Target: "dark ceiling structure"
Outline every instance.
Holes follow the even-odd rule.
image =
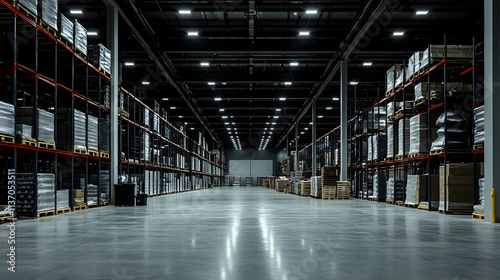
[[[169,112],[169,120],[173,123],[185,124],[188,131],[204,131],[206,137],[210,135],[227,150],[235,147],[248,148],[284,148],[294,138],[294,133],[289,134],[289,141],[279,141],[292,127],[325,80],[347,45],[351,44],[355,35],[381,3],[388,2],[383,13],[370,28],[349,59],[349,82],[355,82],[348,91],[351,99],[356,88],[357,100],[372,105],[377,97],[377,88],[381,97],[385,88],[385,72],[395,63],[401,63],[415,52],[425,50],[429,44],[443,44],[445,33],[450,44],[472,44],[473,36],[482,41],[482,1],[422,1],[418,0],[384,1],[357,0],[277,1],[226,1],[210,0],[204,1],[124,0],[116,2],[121,10],[119,45],[122,85],[150,104],[157,99]],[[90,30],[97,31],[99,35],[89,37],[89,43],[105,43],[106,21],[105,4],[99,0],[71,1],[61,7],[61,12],[71,18],[75,17]],[[317,99],[317,138],[339,125],[339,75],[337,72]],[[300,144],[311,143],[311,113],[307,112],[299,122]],[[72,15],[68,12],[75,7],[84,11],[83,15]],[[159,64],[168,72],[168,79],[159,69]],[[404,32],[404,36],[394,36],[394,32]],[[145,44],[152,52],[145,51]]]

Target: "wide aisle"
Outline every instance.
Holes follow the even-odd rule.
[[[111,206],[35,220],[22,220],[16,224],[16,273],[7,272],[8,227],[5,223],[1,227],[1,251],[3,267],[0,273],[0,279],[69,279],[103,279],[281,279],[428,279],[429,274],[435,279],[494,279],[500,271],[496,264],[500,258],[500,226],[472,220],[469,216],[448,216],[379,203],[353,200],[339,201],[327,201],[281,193],[259,187],[225,187],[153,198],[147,207],[124,208]]]

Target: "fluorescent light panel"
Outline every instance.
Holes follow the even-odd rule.
[[[82,10],[70,10],[70,13],[73,14],[83,14]]]
[[[150,85],[150,82],[148,81],[143,81],[142,84],[145,85]]]
[[[326,107],[326,110],[332,110],[334,108],[330,107]]]
[[[299,63],[297,62],[292,62],[291,61],[290,66],[295,67],[295,66],[299,66]]]
[[[226,110],[222,108],[218,110],[221,112],[224,112]]]
[[[201,66],[205,66],[205,67],[210,65],[210,63],[208,62],[201,62],[200,64]]]
[[[95,31],[90,31],[86,33],[88,34],[86,35],[91,36],[95,36],[99,34]]]
[[[299,31],[299,36],[309,36],[310,34],[310,32],[306,31],[301,31],[300,33]]]
[[[177,108],[173,106],[169,108],[172,110],[175,110]]]
[[[306,10],[306,14],[317,14],[317,10]]]
[[[365,62],[364,61],[363,66],[372,66],[372,62]]]
[[[335,101],[339,101],[339,98],[337,97],[333,97],[332,100]]]
[[[420,11],[416,11],[416,15],[427,15],[429,11],[427,10],[418,10]]]
[[[133,62],[125,62],[125,64],[124,62],[125,66],[133,66],[136,64]]]
[[[284,82],[284,85],[292,85],[292,82]]]
[[[282,97],[283,98],[279,98],[280,101],[286,101],[286,98]]]
[[[352,81],[354,82],[350,82],[350,85],[358,85],[358,82]]]
[[[406,33],[402,32],[395,32],[394,31],[393,36],[402,36]]]
[[[179,10],[179,14],[191,14],[191,11],[189,10]]]
[[[188,32],[187,35],[190,36],[198,36],[198,32]]]
[[[221,101],[222,99],[218,97],[214,98],[214,101]]]

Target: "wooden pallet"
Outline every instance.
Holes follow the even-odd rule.
[[[484,143],[476,143],[478,144],[474,144],[473,149],[474,151],[483,150],[484,150]]]
[[[49,149],[51,150],[55,150],[55,144],[54,142],[50,142],[39,140],[37,142],[38,147],[41,148]]]
[[[50,216],[56,215],[55,214],[55,210],[49,210],[47,211],[41,211],[37,213],[37,218],[45,217]]]
[[[388,115],[387,118],[388,121],[393,121],[395,116],[393,115],[395,114],[390,114],[392,115]]]
[[[414,103],[414,107],[418,107],[423,105],[427,105],[427,98],[423,97],[425,98],[418,99],[420,100],[415,100]]]
[[[124,117],[129,118],[129,113],[123,109],[122,108],[118,108],[118,113],[119,115]]]
[[[99,207],[99,204],[95,203],[96,204],[91,204],[86,207],[88,208],[94,208]]]
[[[372,201],[377,202],[380,200],[377,198],[368,198],[368,201]]]
[[[425,156],[429,155],[426,153],[422,153],[418,152],[420,153],[410,153],[408,156],[408,158],[416,158]]]
[[[15,137],[7,135],[1,134],[0,135],[0,142],[11,143],[15,143]]]
[[[394,205],[394,201],[392,201],[386,200],[386,204]]]
[[[99,151],[94,150],[90,149],[88,151],[88,155],[92,156],[99,157]]]
[[[400,156],[396,156],[395,159],[396,160],[403,160],[403,155],[398,155]]]
[[[404,204],[404,207],[411,208],[418,208],[418,205],[416,204]]]
[[[111,78],[111,73],[110,73],[105,70],[100,66],[99,65],[98,69],[103,75],[109,78]]]
[[[398,206],[404,206],[404,202],[402,201],[396,201],[395,205],[396,204]]]
[[[386,97],[389,97],[393,95],[395,91],[394,89],[389,90],[391,91],[386,92],[385,96],[386,94]]]
[[[473,212],[472,215],[472,219],[483,220],[484,220],[484,212]]]
[[[58,209],[56,210],[56,214],[68,213],[71,212],[71,208],[67,207],[67,208]]]
[[[73,50],[73,42],[68,40],[60,34],[58,36],[58,40],[68,47],[69,49]]]
[[[74,153],[85,155],[88,155],[88,152],[86,148],[82,148],[74,147],[74,150],[73,148]]]
[[[403,111],[402,109],[398,111],[395,114],[395,120],[403,117]],[[413,109],[409,110],[410,109],[406,109],[405,114],[406,117],[409,117],[413,115]]]
[[[351,198],[348,196],[337,196],[336,199],[339,200],[348,200]]]
[[[417,208],[418,210],[422,210],[429,211],[429,207],[427,206],[420,206],[420,204]]]
[[[445,211],[443,210],[439,210],[437,211],[441,214],[445,214],[447,215],[452,214],[463,215],[467,214],[470,214],[474,211],[467,209],[456,209],[455,210],[451,210]]]
[[[37,147],[37,141],[35,139],[23,137],[17,137],[16,140],[17,143],[20,144],[33,147]]]
[[[87,205],[82,205],[78,206],[75,206],[73,207],[73,211],[77,211],[84,210],[88,208]]]
[[[104,158],[108,158],[109,160],[110,156],[109,152],[105,151],[100,151],[100,157]]]
[[[46,23],[40,18],[39,23],[40,26],[45,29],[45,30],[56,38],[57,38],[58,32],[58,31],[53,28],[48,24]]]
[[[17,1],[13,4],[14,7],[20,11],[29,18],[33,20],[36,24],[38,17],[37,19],[37,15],[34,14]]]
[[[15,217],[9,214],[5,214],[5,215],[0,216],[0,224],[2,224],[8,222],[14,222],[18,219],[13,218]]]
[[[470,153],[470,150],[466,149],[447,149],[447,153],[450,154],[455,154]],[[439,149],[436,150],[432,151],[431,150],[431,155],[441,155],[445,153],[445,149],[443,148]]]
[[[87,58],[87,55],[77,48],[75,46],[74,52],[78,54],[80,56],[85,59]]]

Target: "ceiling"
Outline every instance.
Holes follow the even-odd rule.
[[[363,26],[381,1],[348,0],[328,1],[217,1],[165,1],[161,0],[143,1],[118,1],[122,14],[119,29],[119,50],[122,78],[121,84],[152,105],[152,100],[157,100],[169,111],[171,123],[187,123],[187,133],[203,130],[202,120],[215,139],[226,149],[234,148],[231,136],[238,148],[274,148],[287,131],[332,70],[343,44],[350,44],[359,27]],[[386,70],[396,63],[401,63],[416,51],[426,49],[428,44],[442,44],[446,33],[450,44],[472,44],[472,37],[482,40],[483,1],[402,1],[391,1],[387,9],[392,13],[386,13],[378,19],[350,57],[348,73],[350,81],[356,81],[357,98],[366,100],[366,107],[377,99],[377,87],[382,97]],[[106,21],[105,4],[99,0],[70,1],[59,9],[66,15],[78,19],[87,29],[98,31],[98,36],[89,37],[89,43],[106,42]],[[318,138],[339,125],[339,97],[339,78],[337,73],[317,100],[317,131]],[[311,143],[311,112],[307,112],[299,124],[301,145]],[[69,10],[78,8],[85,12],[81,15],[70,15]],[[138,38],[144,40],[152,53],[146,53]],[[159,71],[158,63],[168,72],[169,80]],[[284,148],[295,135],[291,133],[288,141],[283,141],[278,148]],[[406,32],[402,37],[392,36],[395,31]],[[415,15],[420,10],[430,11],[425,15]],[[123,62],[134,62],[134,66],[125,66]],[[363,66],[363,62],[372,62],[371,67]],[[131,31],[127,22],[133,25],[136,32]],[[353,99],[354,85],[348,96]],[[197,32],[197,36],[189,36],[188,32]],[[301,36],[299,32],[309,32],[308,36]],[[150,81],[149,85],[143,86],[142,81]],[[181,10],[191,12],[182,15]],[[208,131],[204,130],[205,136],[209,137]]]

